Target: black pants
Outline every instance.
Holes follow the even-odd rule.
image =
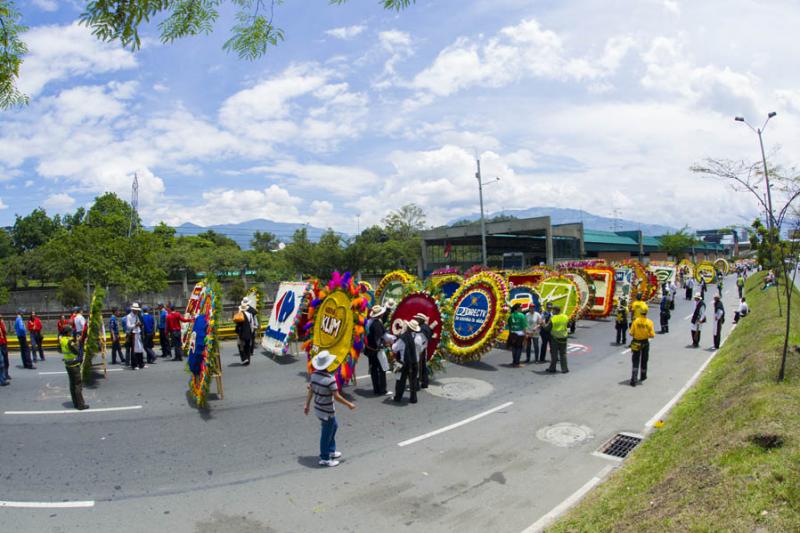
[[[625,344],[627,341],[627,327],[628,329],[627,323],[616,323],[616,344]]]
[[[418,374],[418,380],[419,388],[427,388],[429,384],[428,370],[427,365],[427,351],[425,354],[421,355],[419,359]]]
[[[19,343],[21,356],[24,368],[31,369],[33,368],[33,362],[32,362],[28,344],[27,337],[23,335],[24,336],[18,336]]]
[[[738,293],[740,300],[743,296],[743,288],[742,286],[738,286]]]
[[[161,357],[165,358],[170,356],[171,350],[169,338],[168,334],[166,329],[159,329],[159,339],[161,350]]]
[[[39,360],[44,361],[45,359],[43,351],[43,336],[39,333],[31,333],[31,358],[34,362],[36,359],[36,354],[38,350]]]
[[[716,325],[715,331],[713,337],[714,348],[719,349],[721,342],[721,334],[722,322],[718,321]]]
[[[647,376],[647,369],[649,357],[649,341],[645,340],[646,341],[637,341],[640,345],[640,349],[632,352],[632,381],[636,381],[637,378],[644,380]]]
[[[6,344],[0,346],[0,350],[4,365],[4,376],[7,380],[10,378],[9,373],[9,362],[8,349]]]
[[[410,403],[417,403],[418,375],[418,362],[414,362],[404,364],[401,373],[400,377],[396,384],[396,390],[394,400],[398,402],[402,400],[403,395],[405,391],[406,381],[408,380],[410,384]]]
[[[377,350],[373,350],[368,348],[364,352],[368,360],[369,365],[369,369],[374,395],[381,395],[385,394],[387,390],[386,379],[386,374],[380,364],[378,359]]]
[[[509,342],[512,354],[512,364],[516,366],[520,364],[521,357],[524,341],[524,337],[520,335],[513,333],[509,332]]]
[[[698,347],[700,342],[701,335],[701,331],[696,331],[692,330],[691,332],[692,338],[692,343],[694,347]]]
[[[147,363],[154,363],[156,358],[155,353],[153,349],[154,345],[154,333],[144,333],[143,338],[143,343],[147,359]]]
[[[526,362],[531,362],[531,356],[532,350],[534,355],[534,361],[538,360],[539,346],[539,337],[528,336],[526,340]]]
[[[112,341],[111,354],[112,352],[112,364],[117,364],[117,355],[121,363],[125,363],[127,362],[123,355],[121,348],[120,340],[118,338]]]
[[[182,360],[183,357],[181,331],[170,331],[170,342],[172,347],[174,351],[174,360]]]
[[[692,296],[692,290],[690,287],[686,287],[685,290],[685,299],[687,300],[691,300]]]
[[[253,350],[254,341],[252,337],[240,338],[239,344],[240,358],[242,362],[249,362],[252,354]]]
[[[542,332],[541,337],[542,344],[541,345],[541,349],[539,354],[538,361],[543,362],[546,360],[546,354],[548,345],[550,345],[551,356],[552,358],[552,353],[554,348],[552,344],[552,338],[550,334]]]
[[[131,361],[132,344],[133,340],[133,334],[126,334],[125,343],[125,362],[128,363]]]
[[[562,372],[568,372],[567,357],[567,339],[566,337],[562,339],[556,338],[552,338],[551,343],[551,362],[548,370],[552,372],[556,372],[556,365],[557,361],[560,362],[560,367]]]
[[[70,392],[74,408],[81,410],[85,408],[85,404],[82,392],[81,363],[65,363],[66,370],[68,375],[69,381]]]
[[[132,351],[130,360],[130,364],[131,368],[144,368],[144,355],[142,352],[138,352]]]
[[[665,313],[661,313],[660,316],[660,324],[662,333],[668,333],[669,329],[669,319],[667,314]]]

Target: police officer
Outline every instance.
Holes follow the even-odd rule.
[[[626,342],[626,335],[628,327],[628,314],[626,302],[623,298],[618,305],[615,316],[616,340],[616,345],[625,344]]]
[[[70,391],[74,407],[78,410],[84,410],[90,407],[85,404],[82,392],[81,364],[83,359],[80,353],[77,342],[73,337],[71,327],[67,326],[65,329],[65,335],[60,338],[60,347],[63,355],[63,359],[69,379]]]
[[[636,387],[637,379],[643,381],[647,379],[647,367],[649,356],[649,339],[655,337],[654,326],[652,321],[647,316],[645,310],[644,314],[634,319],[630,327],[630,333],[633,340],[631,344],[632,358],[632,371],[630,383],[632,387]],[[641,366],[641,375],[640,372],[640,364]]]
[[[566,314],[562,314],[559,307],[553,306],[553,314],[550,320],[552,325],[551,334],[552,339],[551,356],[551,362],[549,367],[545,370],[550,373],[556,373],[556,362],[560,360],[561,373],[569,373],[567,362],[567,345],[569,318]]]

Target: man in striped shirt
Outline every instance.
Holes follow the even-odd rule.
[[[345,405],[351,410],[355,409],[355,405],[341,396],[335,379],[328,369],[337,359],[327,351],[323,350],[311,360],[314,371],[311,375],[304,410],[305,415],[309,415],[311,399],[314,399],[314,412],[321,422],[320,459],[319,463],[321,466],[334,467],[341,463],[337,460],[343,455],[336,450],[335,437],[338,426],[335,416],[335,407],[334,400]]]

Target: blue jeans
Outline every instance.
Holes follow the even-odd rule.
[[[4,385],[6,382],[6,372],[4,359],[1,353],[0,355],[0,385]],[[4,345],[3,348],[5,348]]]
[[[321,424],[320,453],[320,460],[328,460],[331,458],[331,454],[336,451],[335,436],[338,426],[335,416],[331,416],[328,420],[320,420]]]
[[[10,379],[9,372],[9,361],[8,350],[7,345],[0,345],[0,357],[2,358],[3,374],[6,380]]]

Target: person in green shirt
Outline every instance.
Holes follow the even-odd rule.
[[[84,410],[90,407],[85,404],[82,392],[81,366],[83,358],[80,353],[77,342],[73,337],[71,327],[67,326],[65,329],[64,334],[59,340],[60,348],[63,355],[63,359],[68,376],[70,387],[70,391],[74,407],[78,410]]]
[[[522,313],[520,304],[514,304],[511,310],[511,314],[508,320],[508,326],[509,332],[508,343],[512,352],[512,367],[517,368],[521,367],[520,360],[525,341],[525,336],[528,325],[526,315]]]
[[[551,333],[553,341],[553,352],[550,365],[546,371],[552,373],[556,373],[556,362],[560,360],[561,373],[568,373],[568,369],[566,356],[569,318],[566,314],[562,314],[560,307],[553,307],[553,315],[551,319],[552,327]]]

